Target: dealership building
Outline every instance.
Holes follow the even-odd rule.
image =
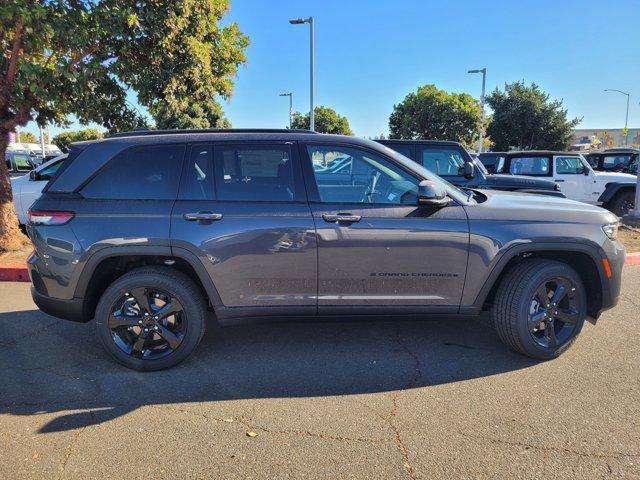
[[[573,129],[574,136],[572,142],[572,148],[581,150],[598,149],[624,147],[626,146],[631,147],[640,148],[640,128],[629,128],[627,134],[627,141],[625,144],[625,135],[623,129],[620,128],[616,129]]]

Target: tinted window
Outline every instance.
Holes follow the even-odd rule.
[[[321,201],[328,202],[406,204],[417,205],[418,180],[383,158],[369,152],[347,147],[315,146],[307,146],[308,154],[312,161],[313,169]]]
[[[522,175],[541,176],[545,176],[550,174],[550,162],[548,157],[515,157],[511,159],[510,169],[510,173]]]
[[[265,146],[217,146],[215,150],[216,166],[215,182],[218,200],[273,201],[290,201],[296,198],[295,186],[290,148],[288,145]]]
[[[60,159],[60,160],[38,171],[38,180],[42,181],[50,179],[53,175],[60,167],[65,159]]]
[[[618,170],[625,167],[630,161],[631,155],[606,155],[603,159],[603,168],[607,170]]]
[[[423,166],[434,173],[445,176],[464,176],[464,161],[459,150],[448,148],[419,148],[419,157]]]
[[[12,167],[11,162],[9,158],[6,158],[5,161],[7,169],[7,170],[11,171],[12,169]]]
[[[25,155],[13,155],[15,166],[18,171],[28,171],[34,168],[34,165],[29,156],[25,154]]]
[[[180,190],[180,198],[190,200],[212,200],[214,196],[213,149],[212,145],[193,145],[182,176],[182,182]]]
[[[82,191],[82,195],[88,198],[117,199],[176,199],[181,163],[185,149],[184,145],[163,145],[161,146],[148,146],[129,149],[114,157]]]
[[[556,174],[583,174],[586,168],[578,157],[556,157]]]
[[[412,159],[412,148],[409,146],[397,144],[392,144],[387,146],[390,148],[410,159]]]

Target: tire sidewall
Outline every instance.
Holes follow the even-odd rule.
[[[614,203],[613,208],[613,213],[620,217],[626,213],[621,211],[626,201],[630,199],[635,204],[635,192],[631,191],[627,191],[622,193],[618,195]],[[625,212],[628,213],[630,212]]]
[[[142,272],[115,281],[103,294],[97,306],[95,315],[97,335],[106,350],[115,360],[129,368],[137,370],[161,370],[174,366],[188,357],[197,346],[202,336],[205,320],[201,302],[198,298],[194,298],[189,289],[175,279],[159,274]],[[156,288],[165,292],[178,300],[183,308],[182,321],[186,322],[183,341],[172,353],[164,357],[152,360],[135,358],[122,351],[113,340],[108,322],[112,307],[115,301],[129,291],[137,287]]]
[[[518,317],[517,326],[518,334],[522,345],[529,355],[537,358],[548,359],[556,358],[571,346],[581,331],[587,314],[586,291],[582,282],[578,274],[570,266],[559,263],[545,265],[537,272],[532,277],[528,285],[524,288],[518,308]],[[544,281],[555,277],[567,278],[573,284],[578,292],[578,322],[571,338],[563,344],[553,349],[548,347],[544,347],[536,343],[529,331],[528,322],[530,305],[536,289]]]

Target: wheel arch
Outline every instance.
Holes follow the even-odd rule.
[[[600,202],[604,205],[610,204],[616,197],[618,195],[626,191],[633,191],[636,187],[635,182],[634,184],[628,183],[624,183],[612,182],[606,184],[605,189],[598,199],[598,202]]]
[[[479,312],[492,303],[499,285],[509,270],[526,258],[544,258],[565,263],[574,269],[582,280],[587,292],[588,303],[587,308],[590,318],[597,318],[605,301],[605,295],[609,294],[606,283],[607,275],[602,260],[606,257],[599,246],[585,243],[544,243],[540,242],[517,245],[507,250],[497,262],[489,275],[471,307],[462,307],[462,311],[466,310]]]
[[[168,266],[184,273],[192,279],[199,287],[211,306],[216,306],[221,304],[220,296],[213,282],[197,256],[183,249],[172,249],[168,247],[136,247],[110,247],[104,248],[93,254],[86,262],[76,285],[74,297],[83,299],[83,315],[87,321],[93,318],[97,304],[101,295],[112,282],[133,269],[145,266],[158,265]]]

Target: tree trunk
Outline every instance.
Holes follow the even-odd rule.
[[[0,128],[0,252],[20,250],[25,245],[29,243],[29,239],[20,230],[14,204],[9,174],[5,160],[5,156],[9,141],[9,131]]]

